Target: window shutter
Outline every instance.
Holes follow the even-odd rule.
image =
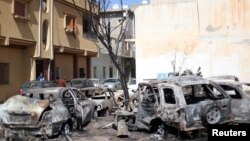
[[[16,1],[15,2],[15,14],[18,15],[25,17],[25,12],[26,4],[22,2]]]

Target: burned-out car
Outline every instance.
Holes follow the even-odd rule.
[[[78,89],[88,97],[90,97],[94,95],[101,94],[103,93],[103,88],[100,86],[96,87],[92,80],[88,79],[80,78],[75,78],[71,80],[70,81],[68,84],[69,87],[74,87]]]
[[[232,82],[217,82],[227,93],[232,99],[231,106],[232,112],[234,116],[234,118],[233,122],[235,123],[246,124],[250,124],[250,83],[245,82],[235,81],[236,82],[230,81]]]
[[[35,136],[41,136],[52,137],[61,133],[69,133],[72,129],[83,126],[90,122],[94,114],[94,103],[86,98],[81,92],[74,88],[67,88],[58,87],[54,88],[49,88],[30,90],[26,92],[26,94],[14,96],[8,99],[5,103],[1,105],[1,118],[2,124],[4,128],[4,138],[24,138],[30,135]]]
[[[135,116],[135,120],[131,122],[131,120],[126,120],[129,121],[128,126],[132,125],[138,129],[154,130],[163,123],[166,125],[171,126],[178,129],[178,130],[187,132],[191,131],[205,128],[206,125],[211,124],[220,124],[227,123],[232,121],[231,106],[231,99],[221,87],[212,82],[196,76],[178,76],[170,78],[164,82],[148,83],[139,83],[139,102],[138,111]],[[122,113],[118,113],[118,117],[122,117]]]
[[[96,103],[97,107],[98,116],[109,116],[109,115],[114,109],[117,106],[113,91],[109,89],[106,89],[103,94],[99,95],[92,96],[90,99]]]

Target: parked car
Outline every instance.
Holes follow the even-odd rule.
[[[102,85],[100,81],[100,79],[95,78],[91,78],[88,80],[92,81],[95,87],[102,87]]]
[[[226,81],[224,82],[217,82],[230,96],[232,98],[231,107],[234,118],[233,122],[235,123],[242,124],[250,124],[250,83],[244,82],[234,81],[236,82],[230,81],[232,82]]]
[[[52,81],[49,81],[45,80],[43,81],[29,81],[24,83],[21,87],[19,91],[19,94],[27,93],[25,92],[30,89],[47,88],[50,87],[55,87],[58,85]]]
[[[68,84],[68,86],[77,88],[78,89],[82,92],[88,97],[90,97],[94,95],[101,94],[103,93],[103,88],[99,87],[95,87],[94,83],[91,80],[82,78],[75,78],[71,80],[70,81]]]
[[[29,136],[46,136],[51,137],[58,134],[62,133],[67,134],[74,129],[81,128],[86,125],[90,122],[95,113],[96,108],[94,102],[87,99],[86,96],[76,89],[74,88],[57,87],[55,88],[48,88],[28,90],[25,94],[21,95],[17,95],[10,98],[2,105],[0,110],[2,114],[1,119],[4,129],[5,133],[4,134],[5,138],[10,139],[23,139]]]
[[[116,91],[120,89],[121,89],[121,84],[118,78],[109,78],[105,80],[103,84],[104,86],[105,87],[111,89],[112,91]]]
[[[131,127],[131,120],[127,120],[130,127],[128,128],[132,128],[145,129],[151,131],[155,131],[158,127],[164,123],[164,125],[171,126],[190,135],[196,130],[203,129],[209,124],[221,124],[228,123],[232,121],[231,107],[231,99],[221,87],[215,83],[209,81],[197,76],[175,76],[170,78],[164,82],[146,83],[139,83],[139,88],[138,90],[140,94],[138,100],[139,98],[138,112],[135,114],[134,121],[132,120],[133,126]],[[119,116],[123,116],[122,112],[117,115]]]
[[[109,116],[110,114],[117,105],[115,99],[113,91],[109,89],[106,89],[103,94],[99,95],[92,96],[91,99],[93,101],[96,103],[97,107],[98,116]]]

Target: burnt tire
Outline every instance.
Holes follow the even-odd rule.
[[[149,132],[153,133],[151,132],[156,132],[159,128],[160,126],[164,126],[164,125],[161,119],[159,118],[155,118],[157,119],[153,119],[150,123],[150,125]]]
[[[94,120],[98,119],[98,114],[97,107],[93,112],[92,119]]]
[[[70,122],[65,122],[67,123],[64,123],[61,130],[63,134],[67,135],[71,132],[71,128],[72,128],[69,123]]]
[[[203,123],[205,126],[210,125],[218,124],[220,122],[221,118],[222,117],[220,108],[217,106],[208,106],[204,108],[202,116]]]
[[[103,113],[104,118],[105,117],[108,117],[110,114],[110,112],[108,108],[106,108]]]

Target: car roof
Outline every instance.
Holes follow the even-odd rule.
[[[215,82],[219,84],[233,85],[246,85],[250,86],[250,82],[246,82],[236,81],[225,81],[227,82],[223,81],[224,82],[220,81],[219,82]]]
[[[182,86],[190,85],[203,84],[208,84],[209,82],[209,80],[207,80],[199,76],[187,75],[183,76],[174,76],[170,77],[165,80],[161,81],[164,82],[168,83],[172,83]]]
[[[233,75],[221,75],[217,76],[211,76],[207,78],[207,79],[215,81],[239,81],[239,78]]]
[[[58,94],[62,91],[67,90],[65,89],[69,89],[69,87],[47,87],[49,88],[45,88],[31,89],[26,91],[26,94],[31,94],[32,93],[33,95],[42,94],[46,94],[44,95],[48,94],[57,95],[58,97]]]
[[[99,80],[101,79],[95,78],[88,78],[88,80]]]
[[[85,78],[74,78],[72,79],[71,80],[71,81],[78,80],[89,80]]]

